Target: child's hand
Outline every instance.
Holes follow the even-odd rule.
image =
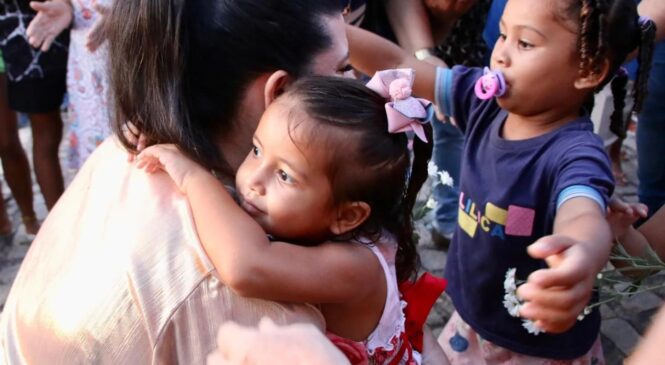
[[[597,273],[589,263],[592,259],[585,245],[579,244],[572,239],[561,235],[550,235],[540,239],[528,247],[528,254],[533,257],[546,260],[549,268],[535,271],[528,278],[527,282],[519,287],[517,292],[519,297],[527,302],[521,307],[520,316],[533,320],[538,327],[550,333],[560,333],[566,331],[574,325],[578,316],[589,302]]]
[[[646,205],[640,203],[630,204],[615,198],[611,200],[608,211],[607,218],[613,233],[615,237],[624,237],[631,225],[641,218],[646,218],[648,214],[648,209]]]
[[[123,135],[127,141],[131,144],[135,146],[136,151],[140,153],[144,149],[145,149],[148,143],[147,139],[143,133],[130,121],[126,121],[122,128]],[[133,152],[128,152],[128,161],[131,162],[137,157]]]
[[[165,171],[171,178],[177,186],[180,191],[187,195],[187,184],[192,177],[198,173],[206,173],[206,170],[196,163],[188,158],[173,144],[156,145],[145,148],[137,157],[137,167],[143,169],[149,173],[153,173],[159,170]]]

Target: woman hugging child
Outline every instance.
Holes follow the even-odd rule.
[[[629,0],[589,1],[569,0],[509,0],[500,23],[500,37],[491,55],[491,70],[464,67],[438,68],[419,61],[393,44],[356,28],[346,28],[350,43],[352,65],[368,74],[387,67],[413,67],[419,75],[413,87],[416,94],[434,99],[441,110],[454,119],[466,136],[461,168],[458,224],[446,264],[447,290],[457,309],[439,339],[451,363],[491,364],[604,363],[599,337],[600,314],[595,310],[588,314],[584,309],[591,299],[595,276],[607,262],[612,240],[605,214],[614,186],[609,160],[599,137],[594,134],[587,105],[594,92],[609,82],[629,54],[639,47],[641,66],[649,65],[654,32],[654,22],[638,17],[635,1]],[[642,101],[648,67],[641,67],[635,92],[637,109]]]
[[[287,92],[271,103],[261,118],[253,139],[253,147],[236,174],[237,204],[221,183],[209,172],[186,157],[175,146],[159,145],[146,148],[139,156],[137,165],[151,172],[165,170],[190,202],[199,237],[221,280],[239,294],[281,301],[317,303],[326,320],[329,337],[342,348],[363,349],[353,355],[378,364],[420,364],[422,355],[412,347],[411,335],[405,325],[404,303],[400,297],[398,283],[413,278],[419,263],[414,239],[411,213],[418,191],[427,177],[427,164],[432,149],[426,142],[430,125],[420,124],[431,115],[430,103],[409,96],[414,74],[407,69],[379,73],[367,87],[358,81],[333,77],[305,77],[289,87]],[[446,363],[443,354],[432,337],[432,352],[424,351],[433,364]],[[403,131],[413,131],[417,135],[413,143],[413,164],[407,134]],[[445,284],[439,281],[437,298]],[[393,102],[385,103],[388,95],[394,95]]]

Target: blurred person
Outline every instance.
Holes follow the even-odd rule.
[[[26,32],[27,25],[35,14],[25,2],[13,0],[0,3],[0,48],[5,64],[5,71],[0,86],[3,100],[2,105],[8,105],[9,109],[2,107],[0,154],[8,183],[19,206],[26,234],[31,238],[38,231],[39,223],[33,207],[32,184],[29,164],[20,143],[15,112],[22,112],[28,115],[31,127],[33,143],[33,162],[35,174],[47,207],[50,211],[64,190],[64,182],[58,155],[63,126],[60,114],[60,109],[65,91],[65,68],[67,57],[68,33],[64,33],[54,41],[54,48],[48,53],[33,49],[28,42]]]

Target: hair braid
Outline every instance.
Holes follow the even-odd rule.
[[[648,77],[650,72],[653,54],[656,29],[656,25],[652,20],[642,18],[638,20],[638,26],[640,31],[639,48],[638,60],[639,64],[639,69],[633,90],[634,104],[633,111],[640,112],[643,103],[646,96],[647,90]]]
[[[614,133],[618,138],[622,140],[626,138],[626,132],[628,124],[627,121],[628,119],[624,117],[625,99],[627,91],[626,88],[628,81],[628,76],[627,72],[624,68],[620,68],[611,82],[611,89],[613,97],[614,110],[610,118],[610,131]]]
[[[401,230],[399,239],[401,243],[396,255],[396,267],[398,280],[401,281],[411,279],[418,271],[420,264],[420,260],[416,246],[416,242],[413,238],[413,208],[415,204],[417,196],[422,186],[428,178],[427,166],[432,154],[432,144],[423,142],[417,138],[413,139],[413,160],[411,166],[410,175],[404,196],[401,203]],[[423,126],[425,130],[428,140],[432,141],[432,126],[429,124]]]
[[[580,56],[580,63],[579,68],[581,73],[588,69],[591,63],[591,58],[590,54],[593,46],[589,40],[591,33],[591,17],[593,14],[595,8],[593,4],[595,4],[595,0],[584,0],[580,12],[579,50]]]

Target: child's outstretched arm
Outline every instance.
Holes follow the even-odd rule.
[[[416,75],[413,86],[414,94],[420,97],[430,100],[435,100],[435,91],[436,67],[429,63],[417,59],[395,44],[377,35],[354,26],[347,25],[346,27],[349,43],[351,64],[360,71],[371,76],[377,71],[394,68],[414,68]]]
[[[263,229],[236,203],[223,185],[210,172],[186,157],[173,145],[156,145],[147,148],[139,154],[137,166],[149,172],[165,171],[188,198],[199,238],[222,281],[240,295],[295,302],[326,303],[346,303],[385,297],[385,286],[376,285],[385,281],[383,271],[378,260],[370,250],[357,244],[345,243],[326,243],[309,247],[286,243],[269,241]]]
[[[549,268],[535,271],[529,277],[526,283],[518,288],[518,296],[528,302],[523,305],[520,311],[521,316],[535,321],[538,327],[548,332],[559,333],[566,331],[574,325],[578,316],[589,302],[597,273],[607,264],[612,244],[612,234],[604,215],[595,201],[584,197],[577,197],[564,202],[558,210],[555,218],[553,234],[539,239],[527,249],[532,257],[546,260]]]

